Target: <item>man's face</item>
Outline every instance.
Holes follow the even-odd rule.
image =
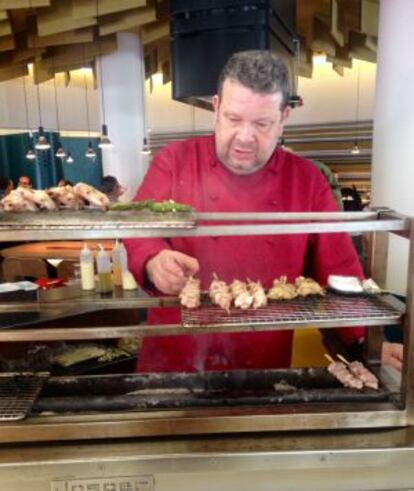
[[[31,183],[28,177],[23,176],[19,178],[19,186],[22,187],[29,188],[31,187]]]
[[[215,142],[217,157],[228,169],[237,174],[250,174],[258,170],[266,164],[272,154],[283,131],[284,124],[289,114],[290,107],[281,110],[282,96],[281,92],[270,94],[259,94],[230,79],[225,79],[223,86],[221,98],[217,95],[213,97],[213,105],[215,113]]]

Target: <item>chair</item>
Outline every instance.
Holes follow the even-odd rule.
[[[6,257],[2,264],[2,272],[3,280],[7,282],[10,281],[14,281],[24,279],[37,279],[43,277],[48,277],[48,269],[47,265],[43,259],[29,259]]]

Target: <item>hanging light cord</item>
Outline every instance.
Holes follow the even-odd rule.
[[[99,23],[98,19],[99,13],[99,0],[96,0],[96,15],[98,26],[98,58],[99,72],[101,92],[102,109],[103,123],[104,124],[106,124],[105,105],[104,89],[103,80],[103,69],[102,60],[101,39],[99,33]]]
[[[42,123],[41,103],[40,102],[40,90],[39,83],[36,83],[37,99],[38,108],[39,122],[39,126],[43,126]],[[37,47],[36,43],[37,29],[36,27],[36,31],[34,34],[33,41],[33,45],[35,52],[35,62],[33,68],[35,71],[36,59]],[[30,12],[34,14],[33,9],[32,2],[33,1],[29,0],[29,4]]]
[[[54,76],[53,81],[54,79],[54,96],[55,100],[56,118],[57,128],[57,132],[60,133],[60,122],[58,104],[57,88],[56,79],[56,74],[54,70],[55,65],[54,64],[54,57],[52,57],[52,68]]]
[[[90,123],[89,114],[88,95],[88,91],[86,74],[86,70],[84,70],[84,85],[85,93],[86,113],[86,118],[88,133],[88,138],[90,138]],[[83,47],[83,52],[84,64],[86,65],[85,47]]]
[[[22,77],[23,86],[24,100],[25,108],[25,112],[26,126],[29,132],[30,132],[29,123],[28,104],[26,89],[26,85],[25,76]]]
[[[357,141],[357,139],[359,135],[359,111],[360,91],[360,64],[358,61],[357,80],[357,84],[356,103],[356,136],[355,140]]]

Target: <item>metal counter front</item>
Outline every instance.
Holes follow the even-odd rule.
[[[256,434],[251,436],[229,435],[189,438],[148,439],[83,443],[72,443],[6,447],[0,448],[0,490],[19,491],[26,489],[33,491],[208,491],[215,490],[238,491],[289,491],[303,489],[310,491],[392,491],[414,489],[414,433],[412,428],[368,431],[339,431]]]

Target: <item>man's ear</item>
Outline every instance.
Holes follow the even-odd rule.
[[[291,111],[291,107],[288,105],[283,109],[282,114],[282,121],[281,119],[282,124],[285,124],[290,115]]]
[[[218,96],[217,94],[212,97],[212,103],[214,112],[217,113],[219,106],[219,94]]]

